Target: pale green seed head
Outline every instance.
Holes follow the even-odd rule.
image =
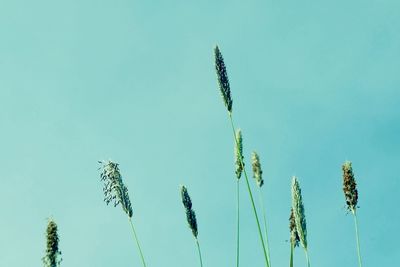
[[[253,151],[252,156],[252,163],[253,177],[256,181],[257,185],[260,187],[262,187],[264,183],[264,181],[262,177],[262,171],[259,157],[257,153]]]
[[[237,179],[240,179],[243,171],[244,162],[243,161],[243,149],[242,138],[242,134],[240,129],[239,128],[236,132],[235,152],[235,172]],[[237,145],[236,143],[237,141]]]
[[[306,249],[307,249],[307,236],[306,221],[304,207],[302,199],[301,191],[298,180],[295,176],[293,176],[292,181],[292,186],[291,190],[292,194],[292,202],[293,214],[296,227],[297,233],[299,237],[301,245]]]

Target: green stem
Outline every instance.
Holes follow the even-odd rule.
[[[142,262],[144,267],[146,267],[146,265],[142,251],[140,246],[136,232],[132,221],[130,217],[129,220],[132,230],[134,238],[136,242],[137,246],[138,247]]]
[[[241,157],[240,162],[242,166],[244,175],[245,175],[246,183],[250,198],[255,217],[258,229],[260,239],[262,246],[265,259],[266,263],[266,266],[269,267],[268,257],[267,254],[263,238],[261,229],[257,212],[254,202],[253,194],[252,194],[246,170],[244,167],[243,159]],[[236,138],[235,128],[233,122],[232,115],[233,114],[229,112],[229,116],[232,128],[236,146],[238,149],[238,141]]]
[[[239,267],[239,236],[240,230],[239,232],[240,226],[240,209],[239,192],[239,179],[237,179],[237,242],[236,259],[236,266]]]
[[[200,247],[199,243],[197,238],[195,238],[198,250],[199,257],[200,261],[200,266],[203,267],[202,259]]]
[[[265,234],[265,241],[266,245],[267,253],[268,258],[269,266],[271,266],[270,255],[269,247],[268,234],[267,227],[266,212],[263,200],[262,194],[261,187],[259,187],[259,199],[263,214],[263,219]]]
[[[290,265],[288,266],[293,267],[293,253],[294,247],[292,243],[293,242],[289,242],[291,243],[290,248],[291,248],[290,253]]]
[[[357,250],[358,257],[359,267],[362,267],[362,264],[360,250],[359,234],[358,231],[358,222],[356,212],[355,210],[352,210],[352,212],[354,216],[354,220],[356,236]]]
[[[310,262],[309,258],[308,251],[309,250],[305,249],[305,253],[307,262],[307,266],[310,267]]]

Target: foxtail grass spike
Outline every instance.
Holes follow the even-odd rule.
[[[48,224],[46,232],[46,253],[45,257],[42,258],[43,264],[44,262],[44,267],[56,267],[60,266],[60,262],[62,261],[61,256],[61,252],[59,249],[59,243],[58,228],[56,223],[51,219],[50,219],[48,223]]]
[[[219,87],[225,105],[227,109],[231,114],[232,110],[232,102],[229,81],[223,57],[218,46],[216,46],[214,50],[215,60],[215,67],[217,75]]]
[[[306,251],[307,249],[307,236],[306,221],[304,207],[302,199],[301,190],[299,184],[299,183],[296,177],[292,177],[292,202],[293,214],[296,227],[296,231],[297,231],[300,242],[300,243]]]
[[[354,217],[354,222],[356,235],[356,239],[357,251],[359,267],[362,267],[362,262],[360,250],[360,245],[358,229],[358,223],[356,211],[358,202],[358,193],[357,186],[354,175],[352,167],[352,163],[350,161],[346,161],[342,166],[343,174],[343,189],[346,201],[347,207],[352,213]]]
[[[352,163],[350,161],[346,161],[343,165],[342,167],[343,173],[343,189],[345,197],[348,210],[349,210],[354,213],[357,207],[358,199],[358,195],[357,186],[354,175],[352,167]]]
[[[258,186],[258,187],[262,187],[264,183],[262,176],[262,171],[259,157],[257,153],[253,151],[252,156],[252,162],[253,178],[255,179]]]
[[[240,179],[243,171],[244,165],[245,164],[242,164],[244,158],[243,155],[242,133],[240,129],[239,128],[237,131],[236,129],[236,133],[237,147],[235,144],[235,168],[236,168],[235,172],[237,179]]]
[[[113,202],[115,207],[120,203],[125,213],[131,218],[132,216],[132,209],[127,187],[123,183],[121,174],[119,168],[119,164],[111,161],[104,162],[100,161],[99,163],[102,164],[102,171],[100,175],[101,179],[104,183],[103,189],[104,195],[104,200],[108,206],[109,202]]]
[[[184,206],[186,214],[187,220],[189,226],[192,231],[194,237],[197,239],[198,233],[198,229],[196,217],[194,210],[192,208],[192,204],[191,199],[185,186],[181,186],[181,194],[182,202]]]

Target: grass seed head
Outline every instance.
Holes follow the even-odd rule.
[[[61,252],[59,249],[59,243],[58,228],[56,223],[51,219],[50,219],[48,223],[47,229],[46,232],[46,255],[42,259],[43,262],[45,267],[55,267],[60,266],[60,262],[62,261],[61,256]]]
[[[215,65],[220,91],[226,107],[229,112],[232,112],[232,102],[230,88],[229,81],[223,57],[218,46],[216,46],[214,50],[215,60]]]
[[[194,237],[197,238],[198,234],[198,229],[196,217],[194,210],[192,208],[192,202],[187,190],[188,189],[184,186],[181,186],[181,194],[182,202],[184,206],[188,224],[190,228],[192,231]]]
[[[239,128],[236,132],[235,152],[235,168],[236,168],[235,172],[237,179],[240,179],[243,171],[244,162],[243,161],[244,157],[243,156],[243,149],[242,138],[242,134],[240,129]],[[237,141],[237,145],[236,143]]]
[[[257,153],[253,151],[252,156],[252,164],[253,176],[256,181],[257,185],[260,187],[262,187],[264,183],[264,181],[262,177],[262,171],[259,157]]]
[[[306,221],[304,207],[302,199],[301,191],[297,178],[293,175],[292,182],[292,189],[291,187],[292,195],[292,204],[293,214],[297,232],[299,237],[300,243],[306,250],[307,248],[307,234]]]
[[[358,199],[358,195],[357,186],[352,168],[352,164],[350,161],[346,161],[342,166],[343,174],[343,189],[346,201],[347,207],[350,211],[354,213],[357,207]]]
[[[297,247],[300,241],[300,239],[296,229],[296,225],[294,215],[293,208],[291,208],[291,211],[289,221],[289,227],[291,236],[290,241],[293,247]]]
[[[120,203],[125,213],[130,217],[132,217],[132,209],[127,187],[123,183],[119,168],[119,164],[111,161],[105,162],[98,162],[102,164],[102,171],[100,175],[101,179],[104,183],[103,189],[104,195],[104,200],[108,206],[109,202],[114,202],[114,208]]]

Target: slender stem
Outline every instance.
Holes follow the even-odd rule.
[[[307,262],[307,266],[310,267],[310,262],[309,258],[308,251],[309,250],[305,249],[304,248]]]
[[[293,242],[289,242],[291,243],[290,248],[291,248],[290,253],[290,263],[289,267],[293,267],[293,253],[294,247],[292,243]]]
[[[200,266],[203,267],[202,259],[200,247],[199,243],[197,238],[195,238],[198,250],[199,257],[200,261]]]
[[[260,239],[262,246],[265,259],[266,263],[266,266],[269,267],[268,257],[267,254],[264,242],[260,225],[256,208],[254,202],[253,194],[252,194],[246,169],[245,170],[243,160],[241,157],[240,162],[241,166],[242,165],[244,176],[245,174],[246,183],[250,198],[255,217],[258,229]],[[238,147],[238,140],[236,139],[235,128],[233,122],[232,115],[229,111],[229,116],[232,128],[235,141],[236,147]]]
[[[362,267],[362,263],[361,259],[360,248],[359,236],[358,229],[358,222],[356,212],[354,208],[352,211],[352,212],[354,216],[354,220],[356,236],[357,249],[358,257],[359,267]]]
[[[136,232],[132,221],[130,217],[129,220],[132,230],[134,238],[136,242],[137,246],[138,247],[142,262],[144,267],[146,267],[146,265],[142,251],[140,246]]]
[[[237,241],[236,258],[236,266],[239,267],[239,244],[240,222],[240,209],[239,192],[239,179],[237,179]]]
[[[267,227],[266,212],[262,194],[261,187],[259,187],[259,199],[263,214],[264,229],[265,233],[265,240],[267,252],[268,262],[269,262],[269,266],[271,266],[270,254],[269,247],[268,234]]]

